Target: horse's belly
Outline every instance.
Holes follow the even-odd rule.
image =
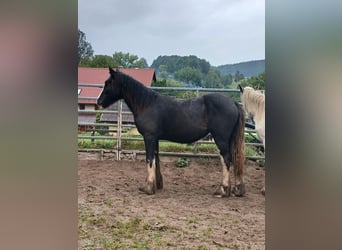
[[[167,140],[180,143],[191,143],[196,141],[202,138],[208,134],[208,131],[206,130],[197,130],[187,131],[183,131],[177,130],[179,131],[169,131],[165,133],[160,136],[160,139]]]

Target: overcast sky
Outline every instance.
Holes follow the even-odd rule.
[[[160,55],[178,55],[182,56],[193,55],[208,61],[214,66],[261,59],[265,59],[265,0],[95,0],[78,0],[78,26],[86,35],[87,41],[91,43],[95,54],[113,55],[116,51],[133,54],[146,59],[149,66]]]

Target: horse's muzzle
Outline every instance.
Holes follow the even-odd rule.
[[[103,105],[103,101],[99,99],[97,101],[97,105],[102,106]]]

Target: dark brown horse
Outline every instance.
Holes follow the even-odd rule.
[[[160,171],[159,156],[159,140],[167,140],[180,143],[190,143],[198,140],[211,133],[220,152],[222,165],[223,177],[221,186],[215,191],[215,195],[222,197],[228,197],[231,193],[231,188],[229,172],[230,164],[234,164],[235,185],[232,190],[236,196],[242,196],[245,192],[243,180],[244,148],[244,114],[242,108],[228,97],[221,94],[208,94],[198,98],[180,101],[174,98],[162,95],[145,86],[129,76],[119,71],[109,68],[110,77],[105,81],[105,85],[101,94],[96,103],[104,108],[109,106],[120,99],[124,99],[134,116],[135,123],[138,130],[143,136],[146,150],[147,172],[146,185],[138,189],[145,193],[150,194],[154,194],[157,189],[163,189],[163,179]]]

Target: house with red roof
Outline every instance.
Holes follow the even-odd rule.
[[[102,91],[102,87],[109,76],[109,72],[108,68],[98,68],[78,67],[78,110],[83,110],[87,111],[92,110],[98,110],[99,108],[96,103],[97,99]],[[120,71],[128,75],[142,83],[149,88],[156,79],[155,70],[152,68],[119,68]],[[78,118],[78,125],[85,125],[88,123],[95,123],[96,114],[79,113]]]

